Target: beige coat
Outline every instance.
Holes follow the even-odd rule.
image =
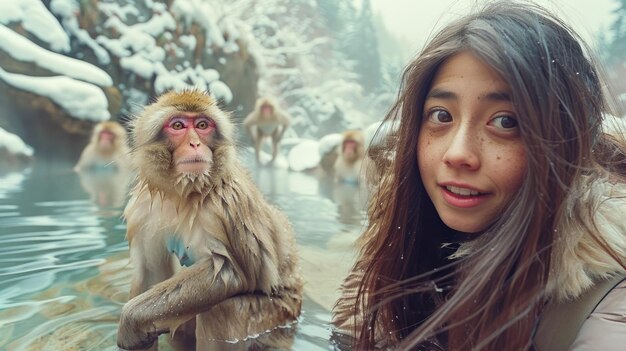
[[[617,255],[622,264],[607,254],[590,233],[588,228],[581,228],[565,218],[561,221],[559,233],[563,236],[557,238],[553,252],[551,272],[548,288],[554,303],[567,304],[581,298],[591,288],[594,283],[616,275],[626,276],[624,268],[626,261],[626,186],[622,184],[614,185],[607,181],[597,181],[579,189],[579,193],[572,193],[569,198],[568,209],[579,209],[580,216],[589,217],[588,213],[592,213],[600,236]],[[626,282],[622,281],[618,286],[614,288],[603,298],[595,309],[586,319],[569,349],[577,351],[598,350],[608,351],[626,350]],[[587,222],[592,223],[591,218],[587,218]],[[586,210],[592,205],[590,212]]]
[[[612,290],[600,303],[594,311],[589,316],[586,320],[569,350],[576,351],[589,351],[596,350],[611,351],[626,350],[626,281],[622,281],[619,285]]]

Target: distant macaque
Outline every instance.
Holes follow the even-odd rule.
[[[341,143],[338,147],[338,153],[334,165],[334,176],[337,181],[340,181],[354,183],[361,183],[362,171],[361,167],[365,154],[363,131],[357,130],[343,132],[343,137]]]
[[[290,124],[291,118],[272,101],[268,98],[263,98],[258,100],[254,111],[244,119],[243,123],[249,136],[252,140],[254,145],[256,162],[260,164],[260,152],[263,140],[268,137],[272,139],[272,157],[270,163],[274,162],[279,150],[279,143],[282,138],[285,131]]]
[[[124,213],[130,250],[130,262],[134,269],[129,300],[122,309],[117,340],[118,346],[123,349],[142,349],[156,346],[158,335],[169,332],[173,344],[185,349],[205,350],[215,346],[216,341],[231,341],[247,339],[260,349],[267,347],[289,349],[293,340],[293,328],[278,328],[295,322],[300,313],[302,285],[293,230],[286,216],[266,201],[236,157],[233,125],[209,95],[196,90],[180,92],[169,92],[150,105],[132,122],[133,160],[138,178]],[[232,342],[219,345],[218,349],[236,348]]]
[[[128,169],[129,165],[129,149],[127,145],[127,132],[118,122],[112,121],[106,121],[100,123],[95,126],[89,143],[82,152],[78,162],[73,169],[76,171],[94,169]]]

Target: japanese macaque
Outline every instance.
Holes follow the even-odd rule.
[[[258,100],[254,111],[247,116],[243,121],[246,130],[254,145],[255,153],[257,164],[261,164],[260,157],[260,152],[263,140],[266,138],[271,138],[272,146],[272,155],[270,163],[273,163],[279,151],[279,143],[282,138],[285,131],[290,124],[291,118],[283,111],[269,98],[263,98]]]
[[[129,169],[129,149],[127,145],[127,135],[126,131],[118,122],[112,121],[105,121],[96,125],[92,133],[91,139],[89,143],[82,152],[78,162],[73,169],[76,171],[102,169]]]
[[[337,181],[359,184],[361,182],[362,174],[362,163],[365,156],[364,139],[362,131],[358,130],[351,130],[343,133],[343,137],[341,143],[338,147],[338,151],[337,158],[334,163],[334,176]]]
[[[136,166],[137,181],[124,212],[133,274],[129,301],[123,307],[118,331],[117,344],[122,349],[156,348],[157,335],[169,332],[175,347],[200,350],[241,348],[234,341],[249,338],[247,342],[260,349],[264,347],[289,348],[293,340],[293,328],[278,328],[295,323],[301,308],[302,279],[299,272],[294,233],[286,216],[266,201],[236,157],[234,127],[226,113],[221,111],[212,96],[196,90],[180,92],[169,92],[147,107],[132,123],[132,164]],[[219,341],[231,341],[216,346]]]

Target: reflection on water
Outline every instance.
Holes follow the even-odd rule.
[[[117,323],[122,305],[127,301],[130,281],[125,225],[120,218],[125,198],[124,175],[110,174],[77,174],[71,171],[71,165],[54,167],[36,165],[32,170],[0,176],[0,350],[115,350]],[[337,287],[349,268],[353,258],[352,244],[363,226],[365,196],[353,185],[335,184],[330,180],[311,175],[266,167],[255,169],[252,162],[245,162],[251,169],[252,176],[268,199],[288,215],[295,228],[301,259],[302,274],[305,279],[305,295],[302,314],[292,350],[328,350],[330,343],[329,310],[337,297]],[[160,350],[169,350],[167,343],[160,341]]]

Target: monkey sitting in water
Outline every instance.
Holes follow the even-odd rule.
[[[365,159],[365,145],[363,132],[360,130],[349,130],[343,132],[337,141],[337,145],[327,152],[323,154],[320,163],[321,168],[328,174],[334,178],[335,182],[357,184],[363,183],[365,174],[362,167],[368,165]]]
[[[127,132],[117,121],[105,121],[99,123],[94,127],[89,144],[84,148],[78,161],[74,168],[75,171],[88,170],[99,170],[103,169],[116,170],[125,170],[129,168],[129,149],[127,145]]]
[[[143,349],[155,346],[159,334],[170,332],[174,345],[180,344],[185,349],[205,350],[215,346],[214,340],[241,340],[253,335],[259,335],[257,348],[270,347],[289,348],[289,338],[263,336],[266,331],[293,323],[300,314],[302,285],[293,230],[285,215],[265,201],[247,173],[237,160],[235,152],[234,127],[227,114],[219,109],[213,98],[202,91],[168,92],[146,108],[132,123],[132,156],[138,179],[124,213],[130,250],[130,260],[134,268],[129,301],[122,309],[116,344],[123,349]],[[279,328],[283,334],[287,328]]]

